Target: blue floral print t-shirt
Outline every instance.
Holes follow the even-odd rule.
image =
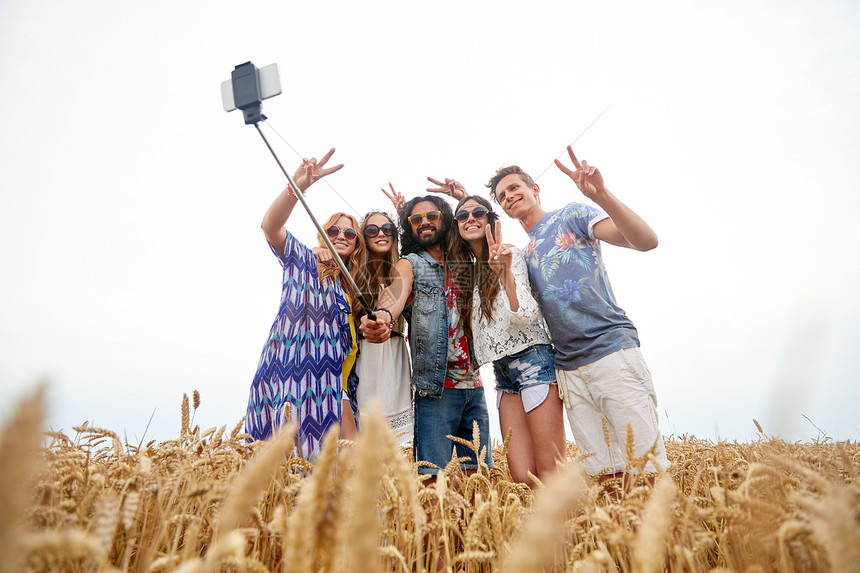
[[[638,333],[626,314],[616,303],[602,259],[600,243],[593,235],[593,225],[609,216],[594,207],[577,203],[572,203],[563,208],[546,214],[529,232],[530,242],[524,250],[532,289],[548,325],[553,344],[556,369],[571,370],[596,361],[620,349],[639,346]]]

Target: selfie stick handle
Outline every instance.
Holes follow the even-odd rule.
[[[303,194],[293,180],[291,176],[282,164],[269,142],[260,128],[258,123],[253,123],[255,127],[286,177],[294,195],[298,198],[323,240],[326,246],[331,253],[340,270],[341,274],[349,284],[365,311],[369,319],[375,321],[376,317],[369,305],[362,295],[360,290],[348,270],[343,261],[335,249],[327,234],[313,214],[305,199]]]

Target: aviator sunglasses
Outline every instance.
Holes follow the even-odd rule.
[[[356,230],[350,227],[342,229],[335,225],[333,225],[326,230],[326,234],[332,239],[336,238],[342,231],[347,240],[354,240],[357,238],[357,234]]]
[[[388,222],[380,226],[374,224],[370,224],[365,227],[364,232],[364,236],[371,238],[377,237],[380,231],[386,236],[390,237],[395,235],[396,230],[396,226],[392,223]]]
[[[426,218],[428,222],[432,223],[440,219],[442,215],[441,211],[435,210],[424,213],[414,214],[409,217],[410,223],[414,226],[420,225],[423,219]]]
[[[467,210],[463,209],[459,210],[454,216],[457,221],[462,222],[467,220],[470,215],[476,220],[482,218],[488,214],[489,210],[481,206],[478,206],[471,211],[471,213]]]

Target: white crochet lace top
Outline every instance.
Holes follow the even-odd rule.
[[[536,344],[550,344],[550,339],[538,303],[532,295],[525,260],[519,248],[511,247],[513,252],[511,268],[516,284],[516,294],[519,307],[516,312],[512,312],[504,287],[500,285],[500,290],[492,304],[492,320],[488,322],[480,313],[480,301],[478,287],[474,288],[472,312],[473,346],[476,360],[482,365],[525,349]]]

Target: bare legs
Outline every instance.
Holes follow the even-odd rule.
[[[342,400],[342,418],[341,423],[340,438],[354,441],[357,436],[357,429],[351,406],[349,400]]]
[[[553,384],[544,402],[529,412],[525,412],[520,394],[503,393],[499,407],[499,417],[503,437],[509,428],[513,430],[508,452],[508,464],[513,481],[534,485],[528,474],[530,472],[542,480],[555,470],[557,460],[564,461],[566,448],[564,428],[563,405]]]

